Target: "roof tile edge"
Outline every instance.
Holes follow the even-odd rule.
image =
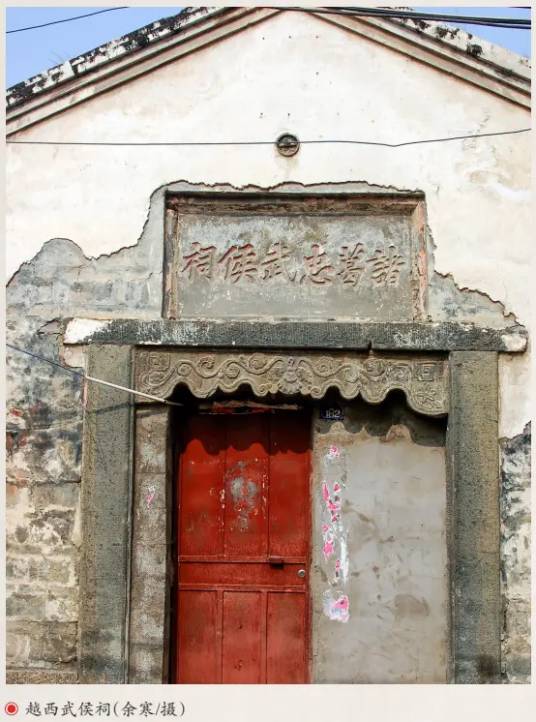
[[[58,65],[6,89],[6,110],[18,108],[41,93],[86,74],[117,59],[122,58],[203,21],[233,9],[232,7],[186,7],[180,13],[160,19]],[[494,67],[498,73],[506,78],[513,75],[530,84],[531,71],[528,59],[511,51],[486,41],[459,28],[434,21],[426,21],[410,18],[393,18],[383,22],[402,28],[418,36],[422,36],[453,48]]]
[[[6,106],[8,110],[23,104],[38,94],[65,82],[78,77],[116,59],[135,52],[171,35],[182,31],[195,23],[218,14],[227,9],[222,7],[186,7],[180,13],[160,19],[95,48],[16,84],[6,90]]]
[[[390,22],[403,26],[419,34],[443,43],[485,62],[489,63],[506,72],[504,74],[515,73],[530,82],[531,76],[531,65],[529,59],[515,52],[486,40],[476,35],[450,24],[444,22],[424,21],[411,18],[392,18]]]

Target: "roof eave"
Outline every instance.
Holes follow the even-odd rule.
[[[320,19],[409,56],[416,61],[422,62],[502,97],[506,100],[530,109],[531,85],[530,68],[521,56],[508,51],[498,52],[496,47],[489,43],[484,43],[486,51],[478,44],[483,51],[475,54],[471,50],[471,46],[477,44],[470,42],[473,37],[461,30],[452,39],[437,35],[436,28],[445,28],[439,23],[426,23],[425,30],[417,25],[411,27],[404,21],[366,17],[352,17],[340,15],[316,14]],[[507,66],[497,64],[496,60],[498,55],[503,58],[510,57]]]
[[[278,13],[285,12],[285,8],[252,7],[197,8],[150,25],[74,59],[70,63],[78,63],[79,71],[39,89],[36,83],[42,74],[8,90],[8,97],[18,88],[26,88],[26,94],[6,110],[6,123],[8,136],[123,83],[264,20]],[[523,58],[478,39],[479,52],[475,55],[467,46],[472,37],[463,31],[448,31],[439,23],[416,24],[413,20],[398,20],[316,13],[311,9],[309,13],[320,20],[388,47],[487,90],[523,107],[530,108],[530,67]],[[126,43],[134,34],[153,29],[156,34],[146,44],[123,52],[114,52],[123,39]],[[101,50],[99,57],[94,54]]]

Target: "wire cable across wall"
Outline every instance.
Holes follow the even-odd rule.
[[[99,384],[135,395],[151,399],[167,405],[176,406],[183,406],[181,404],[143,392],[116,384],[105,380],[94,377],[47,358],[39,354],[21,348],[6,342],[6,347],[26,355],[59,368],[75,376],[79,377],[83,380]]]
[[[531,30],[531,20],[523,18],[491,17],[479,16],[467,16],[455,14],[426,12],[418,12],[381,8],[359,7],[309,7],[287,6],[272,6],[275,10],[325,14],[334,14],[358,17],[377,17],[389,19],[408,19],[416,21],[426,21],[460,23],[464,24],[511,29]],[[6,34],[11,34],[49,27],[55,25],[79,20],[114,11],[132,9],[128,6],[118,6],[67,18],[55,20],[35,25],[6,30]]]
[[[64,141],[42,140],[12,140],[7,139],[6,144],[29,145],[85,146],[119,147],[124,146],[132,147],[183,146],[251,146],[274,145],[274,140],[208,141]],[[467,134],[440,138],[422,139],[393,143],[352,139],[318,139],[300,140],[300,145],[341,144],[371,146],[391,148],[397,148],[415,145],[448,142],[459,140],[473,139],[511,135],[529,132],[531,127],[511,130],[485,133]]]

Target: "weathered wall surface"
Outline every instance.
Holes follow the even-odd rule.
[[[51,682],[77,680],[79,599],[78,584],[81,542],[79,508],[82,449],[83,390],[80,378],[10,349],[7,366],[7,551],[9,561],[7,567],[7,660],[10,681]],[[89,261],[72,242],[60,239],[48,242],[31,264],[25,264],[13,278],[8,289],[7,322],[7,342],[57,362],[62,360],[57,319],[68,313],[109,317],[140,314],[158,315],[161,305],[161,289],[151,281],[150,256],[156,264],[163,255],[151,248],[150,235],[146,246],[142,245],[111,258]]]
[[[283,159],[272,147],[106,147],[8,146],[7,191],[8,275],[36,253],[45,241],[59,236],[71,239],[90,257],[136,244],[146,217],[149,199],[155,188],[182,178],[192,182],[271,185],[290,180],[303,183],[363,180],[372,184],[424,191],[427,199],[428,219],[435,245],[435,270],[452,275],[459,288],[478,289],[501,303],[529,326],[526,300],[531,292],[526,260],[531,254],[530,222],[530,138],[528,134],[391,149],[329,145],[304,146],[296,156]],[[293,131],[302,139],[333,137],[396,141],[528,127],[530,112],[403,55],[303,15],[286,13],[99,97],[17,134],[17,138],[100,141],[258,139],[276,139],[281,132]],[[527,356],[501,361],[501,434],[506,437],[520,433],[530,414],[525,386],[515,381],[529,374]]]
[[[314,508],[312,600],[313,606],[313,679],[318,682],[339,683],[447,682],[448,648],[448,593],[446,527],[445,441],[443,422],[420,418],[405,408],[404,403],[390,401],[373,408],[360,401],[344,407],[344,421],[314,420],[312,497]]]
[[[67,316],[159,318],[162,308],[162,244],[163,194],[154,190],[183,177],[194,183],[272,186],[284,182],[339,184],[350,180],[425,193],[435,268],[431,277],[431,313],[436,317],[508,324],[497,301],[530,329],[527,300],[530,294],[529,135],[518,135],[394,149],[328,145],[304,146],[294,158],[281,158],[271,146],[171,148],[8,146],[8,274],[14,274],[8,289],[8,342],[58,360],[62,349],[54,320]],[[284,14],[19,133],[18,139],[109,141],[169,140],[274,139],[285,130],[305,139],[334,137],[394,141],[520,128],[529,125],[526,110],[400,54],[301,14]],[[77,581],[80,544],[78,506],[81,454],[82,388],[78,378],[13,352],[8,361],[8,614],[9,618],[8,663],[13,669],[31,668],[36,680],[73,674],[76,667]],[[528,624],[530,589],[528,569],[528,435],[522,431],[529,416],[528,353],[500,359],[500,432],[503,440],[503,589],[505,601],[505,680],[527,681],[527,654],[524,632]],[[459,313],[471,294],[470,310]]]
[[[511,439],[502,441],[501,487],[501,521],[502,583],[504,612],[503,645],[502,654],[503,674],[510,682],[525,682],[530,679],[531,668],[530,623],[530,583],[531,579],[530,558],[530,451],[531,435],[530,424],[527,424],[522,433]]]
[[[137,442],[134,466],[133,523],[130,629],[129,683],[135,684],[160,683],[168,679],[169,645],[167,641],[169,632],[169,620],[166,616],[170,592],[167,582],[167,571],[169,542],[167,538],[171,524],[169,509],[172,492],[167,486],[170,482],[168,472],[169,456],[169,423],[168,408],[138,408],[136,423],[136,436]]]

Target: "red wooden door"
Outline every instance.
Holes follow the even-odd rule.
[[[187,421],[178,475],[178,575],[175,681],[181,683],[303,683],[308,681],[310,496],[309,491],[310,418],[300,413],[276,413],[237,415],[195,415]]]

